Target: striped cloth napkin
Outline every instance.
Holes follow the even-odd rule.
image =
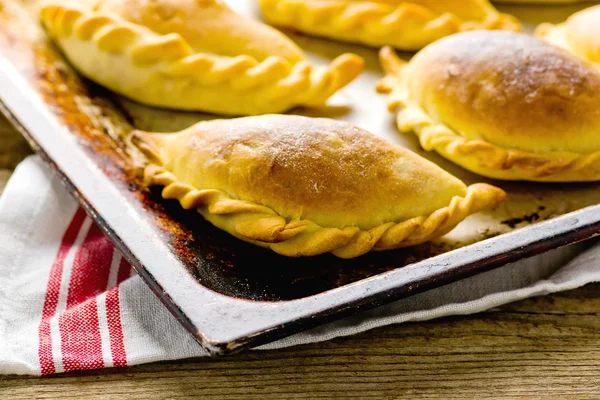
[[[0,199],[0,373],[33,374],[44,375],[70,371],[125,366],[161,360],[168,360],[207,355],[202,349],[168,312],[105,237],[37,157],[31,156],[18,167]],[[372,310],[266,345],[260,349],[271,349],[326,340],[363,331],[388,324],[429,319],[444,316],[479,312],[519,299],[575,288],[600,279],[600,265],[596,262],[600,249],[592,241],[558,250]]]

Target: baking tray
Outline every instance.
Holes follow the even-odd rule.
[[[68,65],[54,46],[47,41],[29,10],[31,1],[0,0],[0,99],[3,111],[172,313],[212,355],[229,353],[268,342],[325,322],[445,284],[536,254],[598,235],[600,231],[600,185],[593,183],[560,185],[488,181],[506,190],[510,199],[497,209],[471,216],[449,234],[436,241],[408,249],[374,253],[352,260],[342,260],[329,255],[310,258],[286,258],[269,251],[243,242],[213,227],[194,212],[183,211],[175,202],[161,200],[158,191],[144,192],[141,188],[136,167],[138,154],[122,140],[133,127],[147,130],[172,131],[215,116],[153,109],[122,99],[78,76]],[[421,154],[469,183],[485,180],[450,163],[435,154],[421,151],[414,136],[399,134],[394,127],[394,116],[386,112],[386,97],[375,93],[373,87],[381,75],[375,50],[300,36],[292,36],[318,64],[326,62],[342,52],[353,51],[367,60],[367,70],[360,78],[334,97],[328,106],[311,110],[293,110],[299,114],[330,117],[347,120]],[[542,21],[558,22],[575,10],[576,6],[538,8],[537,7],[503,7],[528,23],[528,29]],[[231,1],[240,12],[258,15],[253,1]]]

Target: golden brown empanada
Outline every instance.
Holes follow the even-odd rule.
[[[503,4],[512,4],[535,5],[544,4],[551,5],[559,5],[566,4],[583,3],[591,1],[589,0],[493,0],[494,3]]]
[[[133,132],[132,142],[145,153],[149,160],[144,172],[146,185],[163,187],[162,196],[167,199],[177,199],[184,209],[196,209],[211,223],[237,237],[287,256],[309,256],[330,252],[339,257],[352,258],[373,250],[392,249],[419,244],[447,233],[469,214],[495,206],[505,198],[504,191],[486,184],[467,185],[434,164],[409,151],[345,122],[288,115],[268,115],[264,116],[202,122],[176,134]]]
[[[389,75],[379,83],[380,92],[391,92],[389,107],[391,111],[401,108],[396,119],[401,132],[414,131],[418,136],[422,147],[427,150],[435,150],[448,159],[469,170],[488,177],[511,180],[552,181],[592,181],[600,179],[600,71],[591,64],[551,44],[528,35],[496,31],[479,31],[458,34],[441,40],[422,50],[408,63],[401,61],[390,48],[381,49],[380,57],[383,65]]]
[[[509,15],[500,13],[486,0],[296,0],[259,0],[265,19],[273,25],[294,29],[306,33],[344,41],[364,44],[376,47],[388,45],[405,50],[418,50],[440,38],[462,31],[478,29],[504,29],[514,31],[520,31],[522,27],[516,18]]]
[[[285,111],[296,106],[312,106],[324,104],[331,95],[355,78],[363,69],[363,60],[356,55],[346,54],[335,59],[329,67],[314,68],[305,58],[304,54],[291,40],[275,29],[235,13],[219,0],[91,0],[75,2],[48,0],[40,9],[40,18],[47,31],[63,51],[72,64],[85,76],[121,94],[148,105],[187,110],[198,110],[230,115],[248,115]]]
[[[557,25],[553,25],[548,23],[539,25],[535,32],[536,36],[540,37],[577,55],[596,63],[600,63],[600,5],[587,8],[570,16],[565,22]]]

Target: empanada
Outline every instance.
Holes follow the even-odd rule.
[[[40,18],[47,31],[74,66],[85,76],[117,92],[147,105],[186,110],[198,110],[227,115],[250,115],[285,111],[296,106],[312,106],[324,104],[331,95],[354,79],[362,70],[364,61],[354,54],[345,54],[334,60],[329,67],[313,67],[305,58],[304,54],[291,40],[275,29],[235,13],[219,0],[91,0],[75,2],[49,0],[40,9]]]
[[[554,25],[547,23],[539,25],[535,32],[536,36],[540,37],[577,55],[596,63],[600,63],[600,5],[587,8],[570,16],[564,23]]]
[[[404,50],[418,50],[440,38],[462,31],[478,29],[502,29],[514,31],[520,31],[522,27],[516,18],[509,15],[500,13],[486,0],[305,0],[259,0],[265,19],[273,25],[294,29],[305,33],[343,41],[359,43],[377,47],[388,45]]]
[[[434,164],[409,151],[345,122],[288,115],[268,115],[264,116],[202,122],[175,134],[136,132],[132,133],[132,141],[148,157],[149,163],[143,172],[147,186],[163,186],[162,196],[167,199],[177,199],[184,209],[196,209],[211,223],[239,238],[287,256],[310,256],[330,252],[339,257],[352,258],[373,250],[392,249],[419,244],[445,234],[471,213],[493,207],[506,197],[502,190],[486,184],[467,185]]]
[[[503,4],[512,4],[535,5],[544,4],[551,5],[561,5],[566,4],[583,3],[591,1],[589,0],[493,0],[494,3]]]
[[[435,150],[448,159],[469,170],[488,177],[510,180],[555,181],[592,181],[600,179],[600,71],[591,64],[551,44],[528,35],[496,31],[477,31],[457,34],[439,41],[422,50],[408,63],[401,61],[390,48],[382,49],[380,55],[383,66],[389,75],[379,83],[378,91],[391,93],[389,108],[392,112],[400,108],[397,118],[397,124],[401,132],[414,131],[418,136],[422,147],[427,150]]]

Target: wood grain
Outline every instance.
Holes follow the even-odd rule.
[[[31,153],[31,151],[26,141],[17,133],[6,119],[0,114],[0,169],[9,170],[14,169],[21,160],[27,155]]]
[[[0,114],[0,192],[1,194],[13,170],[21,160],[31,153],[31,151],[25,140],[15,131],[7,120]]]
[[[7,169],[0,169],[0,194],[2,193],[7,182],[12,173],[12,171]]]
[[[363,334],[322,343],[266,352],[256,351],[219,359],[198,359],[152,364],[128,368],[66,374],[45,378],[10,376],[0,377],[0,399],[73,399],[77,398],[120,399],[162,399],[191,398],[214,399],[373,399],[427,398],[440,399],[520,398],[595,399],[600,397],[600,284],[593,284],[574,291],[522,301],[482,314],[380,328]],[[15,165],[31,152],[24,141],[0,117],[0,191]]]

